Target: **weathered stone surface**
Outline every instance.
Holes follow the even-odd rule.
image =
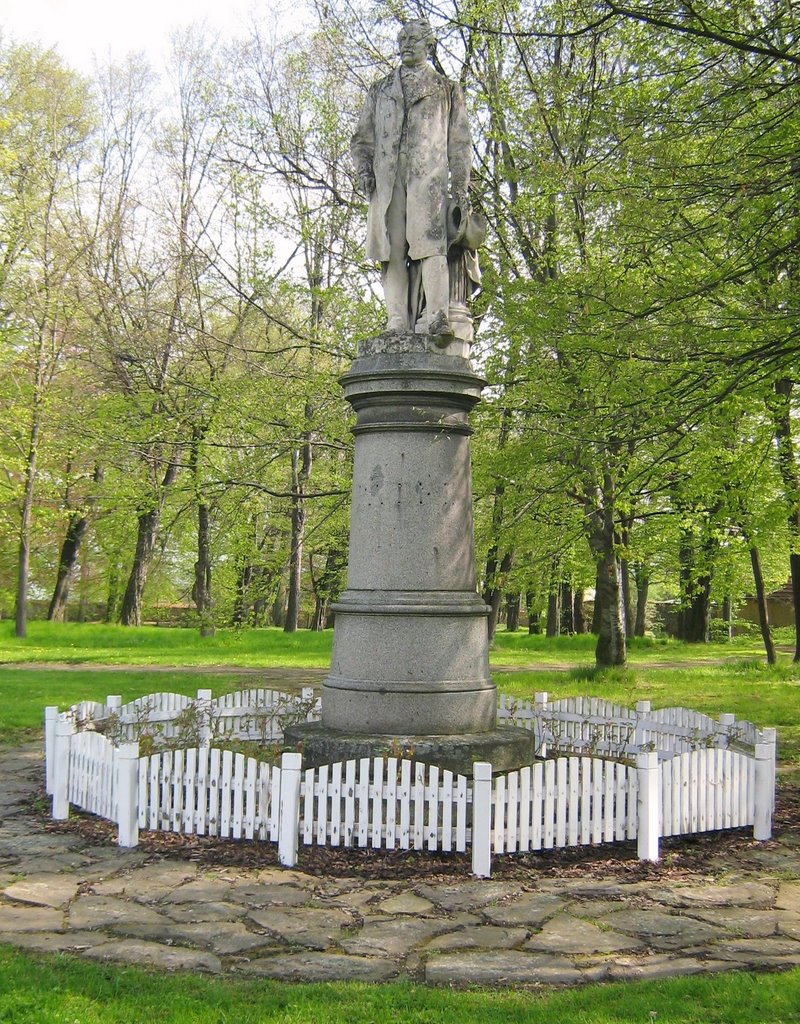
[[[674,940],[674,946],[671,941],[669,949],[693,946],[705,941],[712,941],[725,935],[723,930],[705,922],[699,921],[693,918],[654,910],[640,909],[631,909],[621,911],[600,919],[598,923],[619,931],[636,935],[649,944],[663,943],[665,939]]]
[[[417,885],[414,891],[447,912],[469,911],[487,906],[520,894],[522,886],[515,884],[488,880],[484,881],[466,880],[462,884],[441,886],[425,885]]]
[[[101,944],[86,950],[84,954],[92,959],[113,961],[150,966],[165,970],[176,970],[199,971],[210,973],[220,973],[222,969],[221,961],[212,953],[179,947],[172,947],[136,939],[122,939]]]
[[[99,895],[126,895],[143,902],[154,902],[169,894],[182,884],[194,878],[197,872],[197,866],[187,862],[168,862],[144,865],[133,872],[126,872],[110,878],[99,880],[92,884],[92,890]]]
[[[434,911],[434,904],[429,900],[410,892],[406,892],[397,895],[376,904],[374,908],[381,912],[390,915],[428,915]]]
[[[785,912],[777,911],[777,929],[780,934],[793,939],[800,941],[800,914],[787,911]]]
[[[703,910],[691,911],[692,916],[743,937],[764,937],[774,934],[778,925],[778,912],[770,910],[751,909],[744,907],[716,907]]]
[[[609,953],[640,948],[643,944],[640,939],[611,930],[604,930],[592,923],[572,917],[566,914],[560,914],[545,923],[541,930],[528,941],[524,948],[537,951],[584,955],[600,953]]]
[[[758,939],[742,939],[715,943],[711,950],[711,955],[718,959],[735,961],[742,964],[755,965],[762,965],[779,962],[786,964],[800,964],[800,943],[783,937],[769,937]]]
[[[177,924],[170,929],[171,940],[178,943],[210,949],[219,955],[230,955],[244,953],[255,949],[282,948],[269,935],[248,930],[242,923],[219,922],[210,929],[207,923],[197,923]]]
[[[234,891],[230,883],[213,879],[200,878],[183,884],[176,888],[169,891],[161,897],[160,902],[166,904],[227,901],[233,897]]]
[[[505,928],[489,925],[480,925],[444,934],[432,939],[426,948],[440,952],[444,951],[464,949],[483,949],[506,950],[520,946],[526,939],[529,932],[523,928]]]
[[[253,907],[284,906],[296,907],[301,906],[308,902],[311,897],[311,893],[308,889],[289,884],[252,883],[236,884],[229,892],[229,899],[236,901],[246,906]]]
[[[366,922],[363,928],[356,935],[341,942],[341,948],[347,952],[359,956],[371,956],[389,958],[405,956],[411,948],[437,935],[455,929],[452,921],[428,919],[415,919],[406,917],[393,919],[372,919]]]
[[[194,903],[172,905],[162,904],[165,915],[175,922],[225,922],[240,919],[248,913],[248,908],[240,904],[229,902],[208,902],[193,904]]]
[[[7,886],[3,893],[4,897],[23,903],[54,908],[62,907],[76,896],[78,888],[78,880],[73,876],[58,874],[31,876]]]
[[[168,929],[170,920],[149,907],[138,904],[134,902],[106,896],[87,895],[79,898],[74,902],[69,911],[69,926],[73,929],[100,929],[114,925],[157,925]]]
[[[621,960],[610,965],[607,974],[609,980],[652,980],[663,978],[696,974],[728,969],[731,965],[713,961],[700,960],[687,957],[672,957],[666,954],[656,954],[639,960]]]
[[[425,980],[430,984],[465,985],[473,984],[488,985],[506,985],[511,984],[519,986],[541,984],[561,985],[574,983],[581,980],[581,973],[567,958],[511,950],[456,953],[433,957],[427,963],[425,969]]]
[[[564,884],[562,890],[565,895],[573,895],[580,898],[591,899],[628,900],[632,897],[652,892],[652,882],[621,883],[613,879],[606,880],[591,878],[570,880]]]
[[[784,882],[780,884],[777,895],[773,906],[777,909],[789,911],[800,915],[800,881],[795,881],[791,882]]]
[[[250,974],[287,981],[326,982],[341,981],[384,982],[398,974],[398,968],[395,964],[382,960],[330,953],[299,953],[261,958],[241,966],[240,970]]]
[[[0,933],[10,933],[40,931],[58,931],[64,928],[64,915],[60,910],[44,907],[23,906],[9,904],[0,906]]]
[[[627,903],[621,900],[617,901],[597,899],[598,900],[579,900],[569,904],[569,911],[572,915],[580,918],[595,919],[627,908]]]
[[[515,899],[492,906],[484,907],[482,913],[491,923],[507,926],[525,926],[532,929],[540,927],[543,922],[565,908],[565,901],[559,897],[549,894],[527,893]]]
[[[353,917],[345,911],[337,909],[326,910],[305,908],[301,911],[272,908],[252,912],[249,917],[255,924],[287,943],[305,946],[312,949],[323,950],[336,943],[343,929],[352,926],[354,922]]]
[[[18,947],[41,953],[72,952],[79,953],[92,947],[108,941],[108,936],[100,932],[74,931],[60,933],[56,932],[41,932],[19,933],[10,934],[5,936],[0,932],[0,943],[9,942]]]
[[[657,896],[660,903],[681,908],[731,906],[750,907],[764,909],[773,906],[775,893],[773,888],[762,883],[753,882],[730,885],[696,885],[678,886],[660,891]]]

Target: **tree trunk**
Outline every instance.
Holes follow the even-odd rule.
[[[540,612],[537,606],[537,596],[531,591],[527,591],[525,597],[526,609],[528,620],[528,631],[529,635],[537,635],[541,633],[541,629]]]
[[[548,600],[546,630],[546,636],[551,638],[559,635],[560,631],[561,618],[560,597],[560,588],[558,587],[548,595]]]
[[[503,590],[503,580],[505,575],[511,568],[513,560],[513,551],[508,551],[504,555],[497,570],[496,561],[497,549],[494,549],[494,555],[487,560],[487,574],[491,564],[493,568],[493,583],[484,590],[483,599],[489,606],[490,610],[487,623],[489,642],[493,641],[496,632]]]
[[[179,469],[178,462],[172,459],[167,466],[153,507],[140,513],[137,523],[137,540],[133,563],[124,595],[120,615],[120,624],[128,626],[140,626],[144,590],[152,562],[165,494],[177,477]]]
[[[508,632],[516,632],[519,628],[521,595],[518,593],[508,595],[506,603],[506,627]]]
[[[622,616],[621,585],[619,565],[612,543],[602,554],[601,560],[598,564],[598,593],[600,608],[600,616],[598,638],[596,649],[596,663],[598,667],[613,667],[625,665],[627,655],[624,622]]]
[[[584,590],[580,588],[574,591],[573,604],[573,620],[574,632],[577,634],[585,634],[586,630],[586,621],[584,605]]]
[[[40,425],[39,418],[38,379],[37,373],[37,390],[34,396],[34,405],[26,464],[24,492],[20,520],[15,625],[15,635],[19,638],[25,638],[27,634],[27,600],[30,565],[30,533],[34,493],[37,471],[38,441]]]
[[[241,566],[237,574],[236,587],[236,596],[234,602],[232,617],[232,625],[237,626],[243,626],[247,620],[249,607],[249,592],[253,569],[252,563],[248,561]]]
[[[139,626],[141,622],[143,595],[153,556],[160,517],[160,509],[152,509],[139,514],[137,528],[137,540],[133,563],[124,595],[120,615],[120,624],[127,626]]]
[[[297,449],[292,452],[291,538],[290,545],[288,595],[286,616],[284,632],[295,632],[298,628],[301,598],[302,567],[303,549],[307,514],[305,503],[305,486],[310,477],[312,468],[312,448],[308,434],[301,449]],[[310,406],[307,402],[305,409],[305,419],[308,424],[312,415]]]
[[[195,575],[193,591],[193,596],[200,623],[200,635],[204,637],[214,636],[215,630],[212,615],[212,570],[210,548],[210,519],[208,505],[202,499],[197,506],[197,558],[194,568]]]
[[[89,524],[88,515],[75,513],[70,517],[61,548],[55,586],[48,610],[47,620],[60,622],[64,620],[65,612],[71,583],[77,562],[81,544]]]
[[[727,636],[729,641],[733,639],[733,601],[729,596],[723,597],[722,610],[722,620],[727,624]]]
[[[570,583],[561,583],[561,590],[560,598],[561,608],[561,634],[570,635],[575,632],[574,623],[574,594]]]
[[[623,611],[623,619],[625,627],[626,636],[633,636],[635,627],[631,589],[631,576],[629,564],[626,559],[620,559],[619,563],[620,567],[621,592],[621,596]]]
[[[794,662],[800,662],[800,474],[796,461],[792,431],[791,402],[794,383],[790,378],[783,378],[775,382],[776,401],[774,405],[774,432],[777,444],[778,463],[786,499],[790,541],[790,574],[792,587],[795,640]]]
[[[766,652],[768,664],[773,665],[777,662],[776,651],[770,628],[767,601],[758,548],[754,546],[750,546],[750,556],[755,586],[760,628]]]
[[[708,641],[710,626],[710,600],[711,578],[707,573],[695,578],[694,551],[691,537],[685,532],[681,538],[679,551],[681,596],[681,606],[678,616],[678,639],[693,643],[704,643]]]
[[[636,573],[636,585],[637,589],[636,610],[636,614],[634,628],[634,636],[641,637],[645,636],[646,624],[646,614],[649,586],[649,576],[646,570],[642,567],[638,567]]]

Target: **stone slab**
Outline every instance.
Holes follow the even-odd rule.
[[[343,910],[333,909],[328,910],[304,908],[300,911],[288,909],[270,908],[271,909],[253,911],[248,918],[272,935],[289,944],[305,946],[312,949],[323,950],[337,943],[343,929],[350,927],[355,923],[352,915]]]
[[[353,981],[378,983],[388,981],[399,973],[398,966],[385,960],[330,953],[298,953],[256,959],[239,968],[246,973],[286,981],[326,982]]]
[[[471,911],[519,896],[523,887],[518,884],[487,880],[480,881],[465,879],[462,884],[438,886],[424,884],[416,886],[414,891],[419,895],[429,900],[446,912]]]
[[[444,952],[454,950],[482,949],[493,950],[508,950],[522,945],[528,937],[528,931],[523,928],[506,928],[490,925],[478,925],[437,936],[430,941],[426,949],[430,951]]]
[[[110,926],[143,925],[160,926],[166,929],[170,924],[169,919],[151,908],[129,900],[124,900],[113,897],[89,894],[78,898],[72,905],[69,911],[69,926],[73,929],[102,929]]]
[[[412,915],[421,916],[430,915],[434,910],[434,906],[431,901],[411,892],[406,892],[391,897],[375,904],[375,909],[387,915]]]
[[[453,772],[471,776],[473,763],[477,761],[489,761],[495,771],[511,770],[535,761],[535,737],[532,731],[520,728],[507,727],[481,732],[460,732],[449,735],[387,734],[374,735],[350,733],[325,727],[320,723],[302,723],[285,729],[285,742],[290,748],[302,743],[304,766],[311,767],[352,759],[383,756],[395,750],[406,751],[416,761],[435,765]],[[492,707],[497,699],[491,693]]]
[[[77,892],[79,883],[77,879],[73,876],[61,874],[48,874],[44,875],[29,876],[6,887],[3,893],[4,897],[21,903],[54,908],[60,908],[74,898]]]
[[[216,974],[222,972],[222,964],[219,958],[212,953],[135,939],[122,939],[103,943],[85,951],[84,955],[95,960],[120,962],[154,967],[163,970],[172,970],[197,971]]]
[[[545,921],[565,908],[565,901],[557,896],[548,894],[526,893],[515,899],[483,908],[482,913],[490,923],[506,926],[523,926],[533,929],[539,928]]]
[[[47,953],[70,952],[79,953],[92,947],[109,941],[109,937],[101,932],[75,931],[67,932],[39,932],[4,934],[0,932],[0,943],[8,942],[19,948],[23,948],[35,952]]]
[[[230,922],[244,917],[248,912],[248,908],[240,904],[229,902],[207,902],[203,903],[185,903],[173,905],[161,904],[165,915],[172,921],[183,923],[194,922]]]
[[[369,919],[357,934],[340,942],[340,946],[346,952],[354,955],[387,958],[402,958],[414,947],[423,943],[437,935],[456,929],[461,923],[451,920],[417,919],[405,917],[392,919]]]
[[[511,950],[456,953],[432,957],[425,966],[425,979],[427,983],[437,985],[465,986],[474,984],[491,986],[508,985],[522,986],[547,984],[552,985],[567,985],[583,980],[581,973],[568,958]]]
[[[764,909],[772,907],[775,899],[775,892],[773,888],[763,883],[752,882],[729,885],[690,885],[664,889],[658,892],[659,903],[682,908],[732,906],[749,907]]]
[[[308,902],[312,895],[310,889],[291,884],[250,882],[234,884],[229,893],[229,898],[246,906],[251,907],[285,906],[296,907],[301,906]]]
[[[784,882],[780,884],[774,903],[776,909],[789,911],[800,914],[800,881],[794,881],[790,882]]]
[[[586,955],[602,953],[610,953],[641,948],[643,944],[641,939],[609,929],[603,929],[592,923],[566,914],[559,914],[543,924],[542,929],[525,944],[525,949],[534,951],[560,953],[575,955]]]
[[[64,924],[64,915],[60,910],[47,907],[24,906],[9,904],[0,906],[0,933],[9,933],[43,931],[56,931],[63,930]]]
[[[766,937],[774,934],[778,927],[779,912],[768,910],[752,909],[745,907],[717,907],[700,910],[691,910],[692,916],[743,937]]]

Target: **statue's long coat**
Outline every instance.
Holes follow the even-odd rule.
[[[406,232],[410,259],[415,260],[447,252],[447,208],[449,195],[466,194],[472,154],[471,140],[462,91],[458,85],[425,64],[411,89],[407,81],[405,102],[399,68],[370,88],[350,147],[357,173],[374,173],[376,188],[371,198],[368,215],[366,253],[368,258],[384,262],[389,260],[390,250],[386,218],[394,186],[404,121],[407,117],[407,149],[409,161]]]

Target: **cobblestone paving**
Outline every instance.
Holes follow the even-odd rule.
[[[215,868],[89,842],[76,834],[47,831],[31,807],[42,776],[41,750],[30,745],[0,752],[0,942],[35,951],[69,951],[94,959],[175,969],[312,981],[353,979],[377,982],[404,976],[431,984],[563,985],[608,979],[653,978],[736,969],[779,969],[800,964],[800,837],[788,833],[761,848],[754,869],[720,864],[718,872],[666,878],[663,884],[621,881],[616,877],[530,877],[523,880],[371,881],[313,876],[296,870]]]

